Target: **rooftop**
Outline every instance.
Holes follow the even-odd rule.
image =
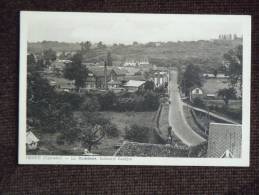
[[[168,145],[156,144],[145,143],[131,142],[125,141],[119,149],[115,152],[114,156],[130,156],[149,157],[187,157],[189,151],[188,147],[184,147]]]
[[[139,87],[145,83],[145,81],[134,80],[130,80],[123,86],[128,87]]]
[[[229,151],[233,157],[234,158],[240,158],[241,156],[241,150],[242,130],[242,125],[233,124],[215,123],[210,123],[209,131],[208,144],[208,157],[214,157],[219,158],[223,156],[227,152],[225,151]]]

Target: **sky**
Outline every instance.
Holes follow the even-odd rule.
[[[134,41],[141,43],[153,42],[184,41],[188,41],[205,40],[217,38],[219,34],[236,34],[241,37],[243,31],[242,20],[242,16],[205,15],[155,14],[138,14],[92,13],[68,12],[22,12],[21,17],[21,26],[26,28],[27,32],[27,40],[30,42],[45,41],[75,42],[90,41],[94,43],[101,41],[107,44],[119,43],[130,44]]]

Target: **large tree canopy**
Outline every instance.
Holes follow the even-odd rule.
[[[52,132],[61,131],[66,131],[70,129],[74,125],[72,116],[72,112],[73,106],[66,100],[68,99],[67,94],[60,94],[56,93],[54,89],[50,86],[47,80],[42,78],[40,74],[37,71],[31,70],[28,73],[28,88],[27,99],[28,109],[27,113],[28,121],[28,125],[36,128],[42,131]]]
[[[234,87],[238,86],[241,92],[242,92],[242,76],[243,58],[243,54],[242,56],[243,49],[242,45],[240,45],[235,48],[230,50],[223,56],[225,61],[227,61],[228,65],[228,66],[226,69],[226,73],[229,77],[229,81],[231,86]]]
[[[43,57],[47,65],[50,65],[51,62],[55,60],[56,60],[56,52],[54,50],[50,49],[46,50],[44,50],[43,53]]]
[[[85,87],[85,83],[88,75],[88,71],[86,67],[82,65],[82,54],[80,53],[76,53],[71,59],[72,62],[67,64],[66,65],[64,70],[64,74],[65,78],[72,80],[75,80],[75,85],[78,91],[81,87]]]
[[[188,65],[184,73],[183,74],[181,84],[182,89],[186,96],[187,95],[188,97],[191,88],[195,86],[200,87],[202,86],[202,78],[201,71],[199,67],[192,64],[191,64],[189,65]]]

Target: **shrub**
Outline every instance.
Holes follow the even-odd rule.
[[[98,99],[95,97],[85,97],[85,98],[81,106],[81,108],[82,110],[91,112],[98,111],[100,109],[100,105]]]
[[[159,106],[159,98],[155,93],[151,92],[146,92],[144,96],[144,99],[143,106],[145,110],[146,111],[150,111],[157,110]]]
[[[151,130],[150,128],[146,127],[144,127],[136,125],[132,125],[130,128],[126,127],[125,130],[125,139],[131,140],[134,141],[143,143],[147,143],[149,140],[149,133]]]
[[[98,100],[100,104],[102,110],[113,110],[114,108],[114,106],[116,102],[116,97],[114,93],[113,92],[109,92],[105,94],[99,96]]]
[[[58,145],[64,145],[65,141],[64,135],[62,134],[58,136],[57,135],[56,142]]]
[[[109,137],[118,137],[119,135],[119,131],[116,126],[117,125],[111,124],[113,123],[109,123],[104,126],[104,130],[108,138]]]
[[[205,103],[201,98],[197,97],[195,98],[194,98],[193,102],[194,106],[202,108],[205,108],[206,107]]]

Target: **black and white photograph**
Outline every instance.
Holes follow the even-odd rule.
[[[131,165],[184,166],[249,166],[250,128],[250,90],[251,58],[251,16],[241,15],[141,14],[129,13],[98,13],[21,11],[20,16],[19,110],[19,164]]]

